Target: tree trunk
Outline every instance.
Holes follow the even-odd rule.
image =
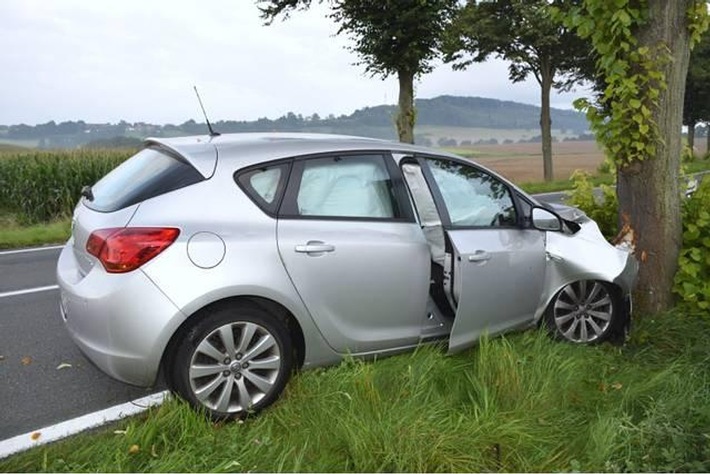
[[[695,155],[694,149],[695,139],[695,128],[697,124],[697,122],[691,122],[688,126],[688,138],[687,142],[688,146],[690,149],[693,156]]]
[[[396,124],[399,140],[400,142],[414,144],[414,126],[416,119],[416,115],[414,105],[414,90],[413,86],[414,78],[414,74],[410,72],[398,70],[399,89],[398,112],[396,120]]]
[[[541,106],[540,119],[544,180],[549,182],[553,180],[552,147],[550,104],[550,95],[553,79],[553,74],[551,70],[549,57],[541,57],[541,69],[540,74],[541,84]]]
[[[710,122],[706,122],[706,129],[705,127],[706,135],[706,148],[704,157],[707,158],[710,154]]]
[[[652,51],[668,51],[672,58],[663,64],[662,69],[667,87],[661,90],[658,107],[652,108],[653,120],[658,124],[661,134],[655,155],[643,161],[619,168],[617,191],[619,202],[620,221],[625,224],[626,238],[634,244],[636,257],[641,262],[635,294],[634,308],[641,314],[653,314],[668,309],[673,304],[671,291],[681,244],[681,226],[679,176],[683,101],[689,58],[689,41],[687,11],[693,0],[681,0],[670,2],[666,0],[648,0],[650,20],[639,29],[639,46],[649,46]]]

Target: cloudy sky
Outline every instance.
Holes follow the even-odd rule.
[[[395,79],[382,80],[364,75],[362,66],[354,65],[358,57],[347,51],[348,37],[335,36],[336,26],[326,18],[327,9],[316,5],[311,11],[294,13],[289,20],[264,26],[253,0],[127,0],[113,1],[79,0],[0,0],[0,124],[35,124],[49,121],[82,120],[90,122],[144,121],[154,123],[181,123],[191,118],[202,120],[192,87],[197,84],[211,120],[252,120],[261,117],[276,118],[290,111],[306,115],[348,114],[358,108],[396,102],[397,88]],[[533,79],[521,84],[509,84],[505,62],[493,61],[456,73],[446,64],[421,79],[416,87],[417,97],[429,98],[444,94],[489,97],[539,105],[539,89]],[[568,108],[582,92],[552,96],[554,107]]]

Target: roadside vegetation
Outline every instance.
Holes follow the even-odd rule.
[[[113,150],[72,150],[3,152],[0,156],[0,208],[6,213],[13,214],[20,224],[33,224],[45,222],[55,219],[70,217],[84,185],[92,184],[136,151],[131,149],[117,149]]]
[[[607,344],[588,347],[553,341],[542,329],[482,341],[477,347],[456,356],[446,356],[443,347],[423,347],[413,353],[370,362],[351,360],[332,368],[306,371],[295,376],[281,400],[272,408],[241,423],[213,424],[176,399],[139,417],[0,461],[0,471],[113,472],[213,472],[236,471],[396,472],[667,471],[710,471],[710,368],[706,337],[710,332],[710,320],[677,313],[645,319],[633,330],[634,339],[622,348]]]
[[[131,149],[95,150],[63,150],[43,151],[5,147],[0,150],[0,249],[14,248],[62,242],[69,237],[71,215],[80,195],[81,187],[93,183],[136,151]]]

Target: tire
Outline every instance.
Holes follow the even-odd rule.
[[[286,324],[260,307],[250,303],[239,303],[207,310],[204,314],[194,316],[196,322],[175,341],[173,354],[168,367],[171,389],[197,409],[202,410],[213,420],[224,420],[238,418],[257,412],[271,404],[279,397],[290,377],[294,362],[294,351]]]
[[[624,313],[617,289],[608,283],[594,280],[582,280],[568,284],[564,287],[554,296],[547,309],[545,318],[548,329],[557,338],[579,344],[593,344],[602,342],[608,339],[617,332],[624,319]]]

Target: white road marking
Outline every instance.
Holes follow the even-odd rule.
[[[64,245],[57,245],[55,246],[49,246],[29,248],[14,250],[0,251],[0,256],[7,255],[37,252],[49,250],[53,250],[60,249],[64,247]]]
[[[54,290],[58,289],[60,287],[57,285],[49,285],[51,286],[46,286],[27,289],[11,291],[9,292],[0,293],[0,299],[3,298],[22,295]]]
[[[19,453],[28,449],[68,437],[89,429],[94,428],[131,416],[141,413],[152,407],[158,406],[164,402],[169,395],[169,391],[164,391],[121,404],[40,429],[0,441],[0,459]]]

